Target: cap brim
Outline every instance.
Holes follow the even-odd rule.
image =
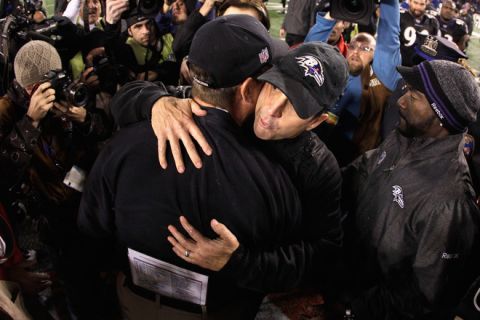
[[[136,16],[129,18],[127,18],[127,27],[129,28],[135,24],[142,22],[151,18],[152,17],[150,17],[146,15],[141,15],[140,17]]]
[[[425,60],[430,61],[434,60],[434,58],[426,54],[422,51],[416,47],[414,47],[414,50],[416,54]]]
[[[415,71],[414,67],[397,66],[396,68],[397,70],[405,81],[407,83],[413,87],[414,88],[422,92],[424,92],[423,81],[422,83],[421,77],[419,73]]]
[[[327,108],[322,108],[316,100],[301,83],[285,75],[279,70],[277,66],[273,66],[273,67],[258,77],[259,80],[267,82],[273,85],[282,91],[287,97],[292,104],[298,116],[303,119],[307,119],[318,114]]]

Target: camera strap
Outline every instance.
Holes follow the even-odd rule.
[[[89,15],[88,0],[84,0],[83,11],[83,18],[82,16],[84,27],[85,32],[88,33],[90,32],[90,26],[88,18]]]
[[[10,46],[10,32],[11,26],[14,21],[14,17],[12,15],[8,15],[5,19],[1,36],[0,43],[0,54],[2,57],[4,65],[2,77],[2,83],[8,86],[9,80],[9,73],[11,66],[9,54]]]

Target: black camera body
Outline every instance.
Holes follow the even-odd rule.
[[[51,88],[55,89],[55,101],[66,101],[70,104],[76,106],[84,106],[88,101],[88,92],[86,86],[82,83],[77,83],[73,82],[70,78],[64,71],[60,70],[53,70],[44,75],[44,81],[49,81],[51,84]]]
[[[110,60],[107,56],[100,55],[93,58],[92,64],[93,70],[93,74],[97,75],[100,83],[100,89],[111,94],[115,94],[117,87],[118,82],[119,84],[118,75],[118,71],[114,64]]]
[[[163,6],[164,2],[163,0],[129,0],[129,9],[122,14],[122,18],[125,19],[129,18],[131,12],[135,9],[141,14],[144,15],[153,17],[156,16]]]
[[[364,25],[368,25],[376,7],[376,3],[378,3],[378,0],[331,0],[330,14],[334,18],[338,20],[342,20],[354,22]]]

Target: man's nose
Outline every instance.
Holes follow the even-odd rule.
[[[280,105],[278,104],[272,104],[268,109],[268,115],[270,115],[272,117],[276,117],[278,118],[282,116],[282,109]]]
[[[397,102],[397,106],[401,109],[406,109],[408,105],[407,102],[408,96],[407,98],[408,93],[409,92],[407,92],[399,98]]]

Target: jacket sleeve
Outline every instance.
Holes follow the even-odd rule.
[[[443,203],[429,210],[425,208],[428,212],[421,216],[426,217],[414,222],[412,228],[416,230],[418,244],[416,254],[411,262],[400,275],[395,277],[396,281],[384,281],[361,295],[353,304],[353,310],[357,319],[369,319],[373,318],[390,319],[392,315],[401,315],[405,318],[416,318],[435,309],[444,314],[456,303],[467,288],[465,281],[472,280],[471,276],[478,265],[472,257],[478,248],[479,213],[473,202],[463,199]]]
[[[154,104],[160,97],[170,95],[165,86],[161,83],[153,83],[139,80],[131,82],[122,87],[114,96],[110,104],[112,114],[116,124],[120,127],[123,127],[133,123],[151,118],[151,111]]]
[[[82,5],[83,1],[79,0],[73,0],[69,2],[65,10],[62,15],[68,18],[72,23],[76,24],[79,16],[80,9]]]
[[[204,24],[208,22],[208,18],[201,15],[197,9],[191,14],[190,14],[187,20],[179,29],[174,39],[173,44],[173,50],[175,54],[177,61],[181,62],[184,57],[189,54],[191,44],[194,36],[197,30]]]
[[[92,238],[107,238],[113,234],[114,218],[114,192],[112,184],[107,171],[115,169],[109,167],[110,148],[108,145],[102,150],[89,174],[80,205],[78,217],[78,225],[81,232]]]
[[[134,73],[139,67],[135,56],[131,46],[126,43],[127,35],[121,31],[121,22],[117,22],[116,24],[110,24],[103,20],[101,22],[106,36],[105,43],[105,49],[108,57],[112,60],[112,64],[116,65],[118,69],[119,68],[124,66]],[[126,79],[122,79],[123,81],[127,82],[129,77],[125,76]]]
[[[267,251],[251,250],[242,246],[236,251],[226,267],[231,272],[238,278],[237,282],[240,286],[255,290],[268,292],[289,290],[296,287],[301,283],[308,280],[313,276],[317,279],[320,272],[325,274],[324,269],[328,269],[327,264],[335,264],[335,257],[339,252],[342,242],[343,233],[341,228],[340,197],[341,175],[337,164],[333,156],[325,147],[318,143],[317,137],[307,133],[296,139],[277,142],[269,142],[268,147],[283,165],[302,196],[302,232],[295,242],[281,244],[277,247]],[[329,203],[323,203],[319,206],[319,199],[329,199]],[[321,261],[324,256],[329,256],[329,261]]]
[[[272,142],[268,143],[271,153],[275,155],[279,161],[287,171],[301,197],[303,238],[315,241],[324,241],[339,248],[342,244],[343,234],[341,224],[340,202],[342,178],[338,164],[333,154],[315,134],[310,132],[305,132],[297,138]]]
[[[313,26],[309,31],[305,39],[305,42],[310,42],[315,41],[326,42],[330,34],[336,23],[336,20],[329,20],[324,17],[325,13],[323,12],[318,12],[316,18],[316,22]]]
[[[341,206],[345,212],[355,212],[356,195],[360,194],[360,191],[363,187],[368,176],[369,169],[369,164],[374,163],[371,159],[378,156],[378,149],[374,149],[366,152],[346,166],[341,169],[342,175],[342,187]]]
[[[400,22],[399,1],[393,0],[382,0],[380,4],[380,9],[381,13],[378,26],[377,39],[377,44],[374,55],[373,64],[373,69],[378,78],[389,90],[394,91],[398,82],[401,78],[395,67],[401,65],[400,40],[399,36],[400,32]]]
[[[3,190],[11,187],[20,180],[31,161],[33,153],[38,144],[38,140],[40,135],[40,130],[34,127],[26,115],[16,122],[14,116],[14,110],[15,106],[6,99],[2,98],[0,104],[0,170],[1,176],[0,183]]]
[[[102,151],[90,173],[82,197],[77,220],[77,224],[80,232],[78,236],[81,238],[69,262],[69,272],[65,274],[67,284],[65,288],[69,295],[69,307],[78,319],[111,319],[115,310],[111,305],[108,292],[105,286],[105,281],[101,279],[100,273],[111,270],[115,260],[114,231],[115,233],[114,214],[114,192],[109,174],[113,171],[110,150],[108,144]]]
[[[95,141],[100,141],[104,140],[109,137],[112,131],[112,121],[108,119],[106,113],[102,110],[94,107],[90,108],[87,107],[87,115],[85,121],[82,123],[74,123],[74,124],[78,131],[84,138]]]
[[[269,251],[261,251],[244,247],[242,245],[236,250],[227,264],[221,271],[221,273],[228,274],[231,278],[236,280],[238,286],[260,292],[277,292],[295,288],[300,284],[306,270],[310,267],[314,249],[313,245],[305,241],[299,240],[298,242],[281,245]]]

